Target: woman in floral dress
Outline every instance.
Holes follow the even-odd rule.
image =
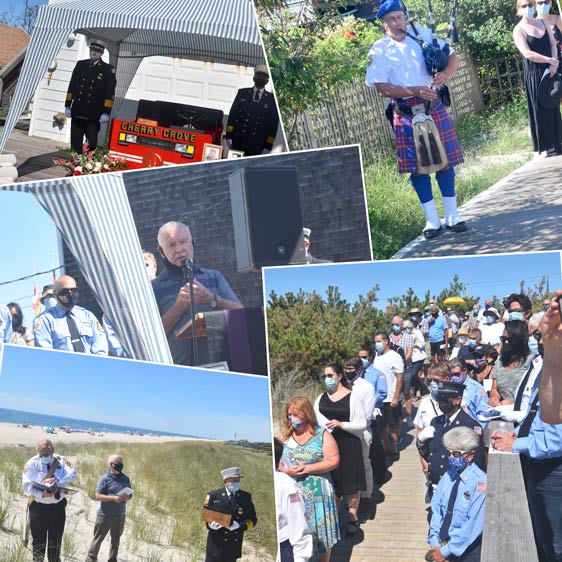
[[[295,479],[302,492],[306,507],[306,521],[317,540],[318,562],[329,562],[332,547],[340,538],[339,525],[334,490],[329,472],[339,465],[339,452],[335,441],[329,432],[319,426],[311,403],[307,398],[299,397],[289,401],[285,407],[286,427],[281,439],[284,443],[283,457],[279,469]]]

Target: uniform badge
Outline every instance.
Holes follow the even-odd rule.
[[[243,508],[241,507],[239,507],[237,511],[238,515],[242,515],[243,513]]]
[[[300,502],[300,496],[298,492],[291,494],[289,496],[290,503],[296,503]]]
[[[471,495],[470,496],[470,492],[466,491],[464,493],[464,497],[468,500],[469,500]]]
[[[207,493],[204,503],[205,506],[208,505],[208,504],[210,500],[210,495],[208,494]]]
[[[371,66],[371,65],[373,61],[373,56],[371,53],[368,57],[367,64],[367,66]]]
[[[103,74],[101,73],[99,73],[97,78],[99,79],[97,80],[103,80]]]
[[[477,482],[476,491],[477,492],[486,492],[486,481],[479,481],[481,482]]]
[[[38,330],[41,325],[43,321],[43,319],[41,318],[39,318],[35,321],[34,326],[34,330]]]
[[[224,492],[220,495],[223,497],[227,494]]]

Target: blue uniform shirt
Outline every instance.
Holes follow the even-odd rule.
[[[444,333],[448,328],[447,322],[440,313],[433,323],[429,325],[429,341],[435,343],[439,342],[444,341]]]
[[[159,276],[151,282],[161,316],[175,304],[179,291],[185,284],[182,269],[171,264],[166,264],[165,268]],[[201,268],[194,265],[194,278],[215,295],[234,302],[240,302],[222,274],[215,270]],[[174,334],[176,330],[185,325],[191,318],[191,312],[189,308],[182,316],[167,336],[174,363],[186,365],[191,365],[191,346],[189,340],[177,340]],[[195,304],[195,313],[212,311],[208,304]]]
[[[66,309],[58,304],[51,309],[45,311],[36,318],[34,323],[35,345],[38,347],[70,351],[74,350],[66,317]],[[76,324],[86,354],[108,355],[108,345],[106,336],[101,325],[93,313],[79,306],[74,306],[70,313]]]
[[[461,481],[459,485],[453,511],[452,520],[449,529],[449,542],[441,547],[441,554],[447,559],[451,554],[460,557],[466,550],[483,532],[486,483],[486,475],[476,464],[472,463],[460,475]],[[449,470],[441,479],[434,494],[431,504],[432,514],[428,539],[429,546],[440,547],[439,533],[446,514],[450,495],[458,473]]]
[[[0,341],[10,343],[12,334],[12,324],[11,315],[8,307],[4,305],[0,305]]]
[[[554,458],[562,456],[562,424],[547,424],[542,421],[540,415],[540,402],[539,401],[536,414],[527,437],[517,438],[514,442],[512,448],[513,452],[523,454],[535,459],[543,459]],[[529,401],[529,405],[532,404],[538,392],[534,391]],[[522,423],[515,429],[516,433],[521,427]]]
[[[125,473],[113,474],[110,470],[107,473],[102,476],[98,482],[96,489],[96,493],[111,496],[119,495],[120,491],[127,487],[131,488],[130,478]],[[113,503],[109,502],[101,502],[100,507],[98,511],[98,515],[114,517],[123,517],[125,514],[126,502]]]
[[[109,351],[117,357],[126,358],[127,354],[122,346],[120,341],[116,333],[107,317],[104,314],[102,317],[102,325],[106,335],[108,343]]]
[[[488,396],[482,384],[468,376],[467,376],[463,384],[465,384],[465,388],[462,399],[462,406],[467,408],[467,412],[472,418],[476,420],[485,428],[487,424],[487,422],[481,420],[478,416],[487,412],[488,412]]]
[[[375,391],[375,399],[376,397],[375,406],[377,408],[381,408],[383,404],[383,400],[387,397],[387,385],[386,378],[383,372],[377,369],[371,364],[365,369],[365,373],[364,377],[366,381],[370,382],[374,387]]]

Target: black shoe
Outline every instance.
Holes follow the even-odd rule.
[[[465,221],[461,221],[452,226],[446,225],[446,229],[458,233],[465,232],[469,229],[468,228],[465,222]]]
[[[560,154],[559,150],[553,147],[551,148],[549,148],[546,152],[546,157],[551,157],[556,156]]]
[[[441,233],[442,229],[441,225],[439,228],[435,229],[427,229],[423,231],[423,235],[426,240],[428,240],[436,237]]]

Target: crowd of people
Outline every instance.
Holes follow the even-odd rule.
[[[403,316],[392,316],[388,331],[376,331],[373,352],[368,342],[342,365],[334,363],[325,367],[320,377],[325,389],[315,400],[297,396],[284,404],[285,423],[276,445],[276,464],[287,489],[290,478],[296,500],[291,525],[279,520],[282,560],[329,562],[331,550],[343,535],[354,536],[360,527],[359,513],[371,508],[373,495],[391,476],[388,468],[400,459],[400,439],[404,432],[415,428],[415,440],[427,484],[429,561],[479,561],[483,530],[488,455],[484,447],[483,433],[492,418],[515,423],[515,431],[493,431],[491,442],[494,450],[520,453],[540,562],[562,562],[562,528],[560,524],[560,485],[562,470],[562,425],[550,424],[542,417],[539,391],[543,361],[549,368],[550,386],[543,390],[549,415],[558,416],[562,409],[555,401],[562,385],[552,382],[557,376],[556,358],[562,354],[561,318],[556,298],[533,304],[527,295],[515,293],[505,296],[501,313],[488,299],[482,308],[477,303],[469,310],[458,311],[431,300],[422,311],[414,307]]]

